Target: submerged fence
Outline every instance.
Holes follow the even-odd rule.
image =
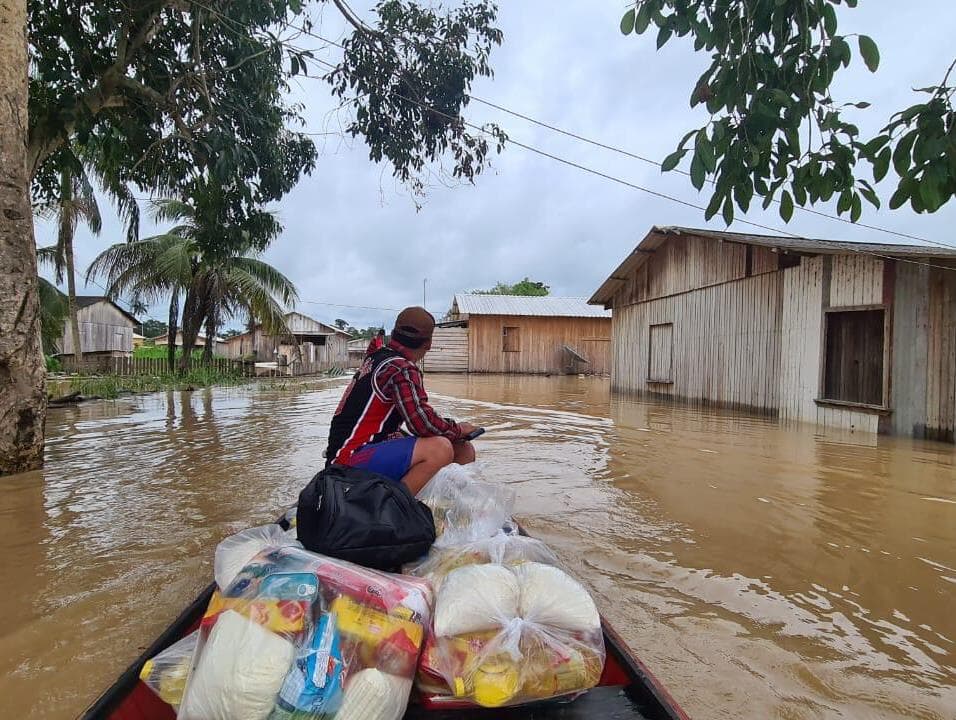
[[[279,365],[275,363],[260,363],[239,359],[215,358],[208,364],[203,362],[201,356],[195,356],[190,359],[187,370],[207,368],[221,373],[249,377],[277,376],[291,377],[322,374],[335,376],[342,373],[342,368],[333,366],[326,362],[294,362],[287,365]],[[93,355],[86,354],[78,367],[74,356],[60,356],[59,360],[62,370],[69,373],[115,375],[119,376],[162,375],[169,374],[168,362],[166,358]],[[176,358],[176,370],[180,368],[180,359]]]
[[[84,355],[82,361],[78,366],[74,356],[60,356],[59,361],[64,371],[85,374],[109,374],[122,376],[145,375],[161,375],[169,373],[168,360],[164,358],[127,356],[123,357],[88,355]],[[192,357],[186,370],[209,368],[220,372],[252,377],[256,375],[256,369],[254,363],[234,359],[214,358],[208,363],[204,363],[200,357]],[[181,359],[177,358],[175,363],[178,371]]]

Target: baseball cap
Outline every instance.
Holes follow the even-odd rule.
[[[400,312],[396,319],[394,328],[391,334],[392,339],[409,348],[419,348],[432,337],[435,325],[435,318],[425,308],[416,306],[406,308]]]

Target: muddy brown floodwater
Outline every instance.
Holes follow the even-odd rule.
[[[606,379],[475,376],[428,378],[436,406],[489,428],[478,444],[486,479],[516,488],[519,515],[531,532],[549,543],[592,589],[606,614],[694,718],[913,718],[956,719],[956,451],[952,446],[859,435],[826,435],[808,427],[782,427],[771,420],[611,397]],[[146,396],[50,411],[47,465],[44,471],[0,479],[0,714],[4,718],[74,718],[209,580],[214,544],[226,534],[269,519],[290,502],[320,462],[329,420],[341,390],[339,386],[312,388],[254,387]]]

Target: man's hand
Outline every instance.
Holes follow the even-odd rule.
[[[467,422],[458,423],[462,436],[464,437],[478,429],[479,427]],[[458,441],[463,443],[463,439]]]

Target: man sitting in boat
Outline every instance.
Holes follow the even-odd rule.
[[[398,314],[389,344],[367,356],[347,389],[332,419],[328,446],[326,453],[327,463],[363,468],[402,482],[416,495],[440,469],[453,462],[464,464],[475,461],[475,447],[463,437],[477,429],[474,425],[441,417],[429,404],[417,363],[430,350],[435,318],[423,307],[408,307]],[[411,436],[398,432],[404,422]]]

